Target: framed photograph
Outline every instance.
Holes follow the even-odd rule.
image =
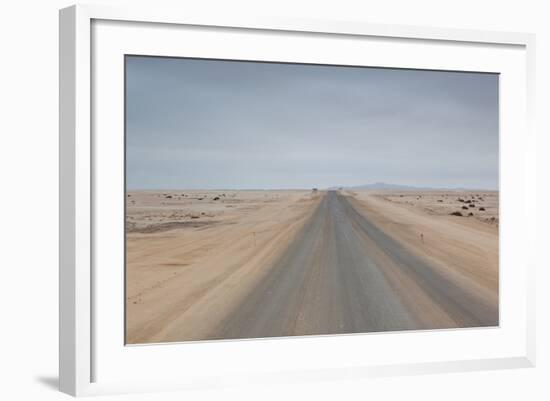
[[[73,395],[188,389],[237,385],[533,366],[535,360],[533,251],[534,227],[534,134],[530,128],[534,80],[534,36],[527,34],[376,25],[350,22],[267,19],[241,20],[144,9],[114,9],[102,6],[74,6],[60,11],[60,245],[60,390]]]

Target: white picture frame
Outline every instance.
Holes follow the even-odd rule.
[[[237,20],[218,15],[187,15],[184,9],[167,11],[153,8],[113,8],[106,6],[79,5],[60,10],[60,373],[60,390],[74,396],[100,394],[227,386],[245,383],[272,383],[357,377],[535,366],[534,282],[535,192],[535,136],[532,126],[535,38],[530,34],[367,24],[360,22],[324,21],[263,18]],[[120,332],[120,304],[109,317],[104,312],[107,306],[120,301],[120,277],[96,272],[103,258],[117,258],[100,244],[108,239],[102,234],[103,222],[119,214],[122,203],[110,197],[109,189],[120,183],[115,173],[112,183],[98,178],[122,160],[118,142],[107,143],[94,137],[94,132],[119,132],[121,116],[104,114],[106,108],[120,114],[120,56],[127,53],[187,56],[190,49],[181,49],[181,40],[164,40],[172,35],[188,35],[191,28],[209,49],[194,49],[192,57],[208,51],[226,59],[231,54],[216,48],[215,42],[235,35],[250,44],[268,40],[275,50],[283,35],[296,43],[293,54],[275,56],[276,61],[284,57],[289,61],[316,55],[300,56],[300,47],[320,36],[327,44],[336,37],[342,44],[373,40],[373,54],[379,54],[369,65],[404,66],[398,59],[384,58],[383,46],[398,46],[402,49],[413,47],[422,55],[408,68],[453,69],[453,54],[462,54],[471,67],[455,65],[454,69],[474,69],[501,73],[505,77],[501,93],[501,203],[501,249],[504,253],[501,311],[503,322],[498,329],[472,329],[400,334],[381,334],[266,340],[213,342],[203,345],[160,345],[125,348]],[[181,359],[184,354],[189,365],[200,357],[232,359],[232,363],[207,374],[209,367],[182,368],[183,376],[132,369],[138,360],[155,367],[161,361],[170,369]],[[394,358],[385,350],[408,345],[418,350],[433,344],[435,348],[458,344],[451,354],[421,358],[412,353],[402,358]],[[247,368],[256,354],[264,358],[282,355],[270,367]],[[273,59],[274,55],[255,50],[252,45],[235,58]],[[365,349],[382,349],[368,361],[360,351],[340,358],[338,350]],[[352,59],[350,51],[342,46],[339,62],[365,65],[365,61]],[[312,357],[309,363],[299,363],[284,355],[302,355]],[[313,357],[322,349],[328,350],[322,361]],[[118,205],[106,212],[108,198]],[[491,62],[482,60],[489,51],[494,52]],[[117,247],[119,231],[110,243]],[[471,344],[472,352],[465,352],[464,344]],[[114,91],[107,94],[100,83]],[[436,52],[441,54],[439,63],[434,56]],[[513,187],[521,190],[506,192]]]

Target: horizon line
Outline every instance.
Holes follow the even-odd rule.
[[[198,187],[194,188],[125,188],[125,192],[132,191],[274,191],[281,190],[285,191],[296,190],[311,190],[315,189],[322,191],[338,190],[340,187],[344,190],[359,190],[363,189],[384,190],[399,190],[403,191],[426,190],[456,191],[458,190],[481,191],[499,191],[499,188],[461,187],[425,187],[403,186],[404,188],[358,188],[364,185],[360,185],[356,186],[341,186],[319,187],[298,187],[294,188],[290,187],[256,188],[201,188]]]

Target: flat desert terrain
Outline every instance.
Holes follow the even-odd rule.
[[[482,191],[224,191],[131,191],[127,193],[126,233],[126,340],[127,344],[284,336],[490,326],[498,325],[498,192]]]

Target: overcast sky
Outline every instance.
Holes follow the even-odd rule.
[[[331,186],[349,186],[380,182],[428,187],[457,187],[498,189],[498,76],[491,74],[386,69],[143,57],[126,57],[126,137],[127,185],[129,189],[182,189],[325,188]]]

